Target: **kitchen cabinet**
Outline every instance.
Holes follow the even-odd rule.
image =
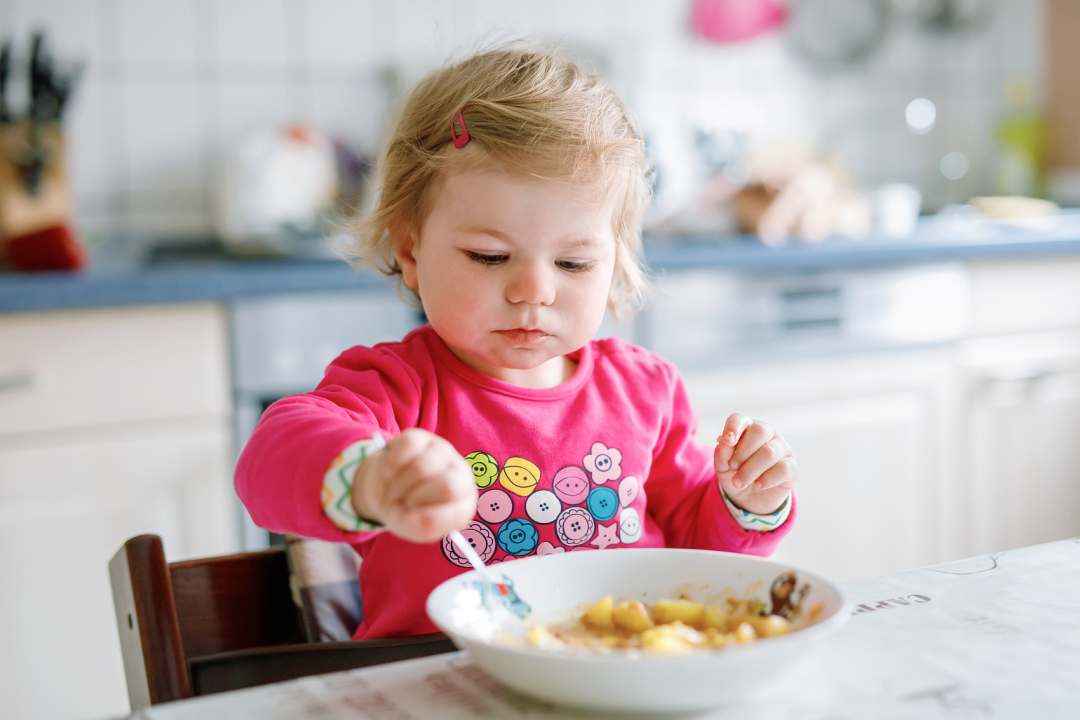
[[[954,344],[967,326],[970,293],[964,268],[953,263],[860,271],[751,276],[693,271],[662,279],[658,298],[641,323],[645,343],[681,368],[690,400],[700,417],[699,440],[712,447],[728,415],[737,411],[772,424],[792,445],[800,464],[799,520],[775,556],[842,581],[922,566],[946,559],[942,521],[956,502],[955,487],[949,483],[959,407]]]
[[[966,512],[959,517],[950,544],[954,556],[997,551],[1080,535],[1080,446],[1076,441],[1076,430],[1080,425],[1080,258],[1058,258],[970,264],[972,325],[970,335],[960,346],[964,416],[961,455],[955,479],[970,502]]]
[[[958,550],[985,553],[1026,546],[1080,535],[1080,445],[1077,441],[1077,430],[1080,426],[1080,329],[1060,330],[971,339],[963,344],[964,386],[968,414],[965,464],[961,475],[968,487],[971,509],[969,543]]]
[[[948,471],[949,449],[956,410],[953,351],[949,348],[858,354],[829,358],[764,364],[711,372],[692,372],[684,375],[687,392],[700,418],[698,437],[703,444],[714,445],[728,415],[736,410],[771,424],[781,432],[797,455],[801,473],[798,487],[799,519],[774,557],[842,581],[887,573],[942,561],[941,528],[950,503],[956,502],[941,481]]]
[[[128,537],[146,532],[162,535],[170,559],[233,552],[238,548],[238,512],[231,484],[233,456],[225,315],[218,306],[205,305],[11,315],[0,318],[0,578],[0,716],[7,718],[85,718],[126,712],[127,698],[107,570],[108,559]]]
[[[732,279],[722,274],[688,273],[664,279],[644,337],[651,348],[675,361],[683,371],[691,401],[701,416],[700,440],[713,445],[727,415],[737,410],[772,423],[790,442],[800,462],[800,519],[776,556],[845,580],[1080,535],[1080,444],[1074,439],[1080,423],[1080,258],[1051,258],[971,263],[959,269],[948,266],[861,272],[852,280],[837,274]]]

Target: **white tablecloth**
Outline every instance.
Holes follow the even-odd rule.
[[[853,718],[1080,718],[1080,539],[1073,539],[849,583],[844,586],[855,605],[854,615],[845,626],[773,682],[737,704],[684,717],[716,719],[795,720],[837,720]],[[500,687],[460,652],[194,699],[147,709],[134,716],[151,720],[278,720],[412,720],[418,718],[526,718],[533,719],[602,717],[536,702]]]

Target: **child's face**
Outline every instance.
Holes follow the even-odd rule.
[[[522,180],[494,171],[475,170],[448,176],[433,200],[432,208],[418,235],[408,232],[398,243],[397,254],[407,287],[419,289],[424,310],[434,330],[464,362],[486,374],[521,385],[540,386],[553,384],[546,379],[562,374],[563,356],[582,347],[592,338],[602,322],[613,277],[616,246],[612,227],[613,207],[593,188],[555,182]]]

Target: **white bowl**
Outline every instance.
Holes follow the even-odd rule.
[[[525,620],[530,625],[562,622],[577,616],[584,607],[610,594],[617,599],[639,599],[647,603],[684,594],[694,600],[713,602],[726,587],[741,596],[747,591],[767,602],[771,583],[782,573],[794,571],[800,586],[807,582],[809,590],[803,601],[804,612],[820,603],[823,609],[816,624],[789,634],[716,650],[705,650],[679,656],[620,651],[604,653],[575,650],[554,651],[495,638],[485,622],[475,572],[465,573],[439,585],[428,598],[426,608],[431,620],[495,679],[518,691],[548,701],[597,710],[665,712],[695,710],[725,704],[771,679],[819,640],[841,626],[850,614],[841,589],[819,576],[782,564],[751,556],[711,551],[671,549],[621,549],[613,551],[570,552],[529,558],[495,565],[491,572],[503,576],[532,611]]]

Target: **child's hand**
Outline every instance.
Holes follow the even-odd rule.
[[[722,489],[737,506],[752,513],[764,515],[771,514],[778,510],[791,491],[798,477],[799,471],[790,447],[771,426],[751,419],[736,412],[728,417],[714,453],[714,464]]]
[[[363,518],[381,523],[388,530],[398,536],[416,543],[435,542],[452,530],[460,529],[468,525],[476,511],[478,493],[473,474],[468,464],[449,442],[423,429],[408,429],[387,442],[385,449],[367,458],[359,467],[353,484],[351,499],[357,513]]]

